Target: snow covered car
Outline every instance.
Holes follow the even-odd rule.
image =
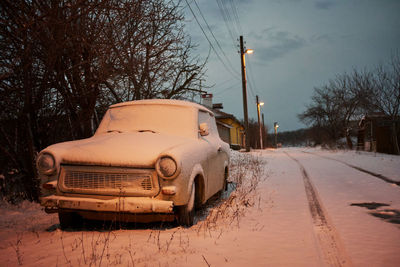
[[[213,195],[225,189],[227,185],[229,158],[229,145],[220,139],[213,113],[203,106],[189,102],[177,100],[139,100],[112,105],[105,114],[94,136],[86,139],[55,144],[46,148],[39,153],[36,163],[42,186],[41,203],[47,213],[58,212],[61,228],[77,226],[81,218],[100,220],[136,221],[145,222],[156,220],[177,220],[179,224],[189,226],[193,224],[195,207],[204,203]]]

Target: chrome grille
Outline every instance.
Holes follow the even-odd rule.
[[[146,180],[142,180],[141,185],[144,190],[152,190],[152,186],[151,179],[144,179]]]
[[[155,170],[111,167],[93,166],[80,166],[64,165],[61,170],[60,179],[60,189],[65,192],[113,195],[150,196],[155,195],[159,189],[157,177]]]
[[[67,170],[65,176],[64,181],[64,185],[69,188],[80,189],[90,189],[94,190],[99,189],[121,189],[136,186],[140,186],[144,190],[152,190],[152,183],[151,176],[147,175],[132,173],[106,173],[94,172],[72,171]]]

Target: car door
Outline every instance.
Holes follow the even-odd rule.
[[[207,186],[206,184],[207,199],[217,192],[222,188],[224,180],[224,152],[221,146],[221,141],[219,137],[215,120],[214,116],[208,112],[203,111],[199,111],[199,124],[206,123],[208,127],[208,134],[206,135],[200,136],[206,148],[207,158],[207,170],[205,171],[207,175]]]

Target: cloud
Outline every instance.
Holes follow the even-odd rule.
[[[293,2],[301,2],[304,0],[271,0],[271,1],[276,3],[283,4]]]
[[[259,33],[253,33],[251,36],[256,40],[252,41],[256,44],[255,50],[258,56],[256,57],[262,60],[268,62],[284,56],[290,52],[301,48],[306,45],[306,41],[302,38],[289,32],[285,31],[279,31],[274,28],[267,28]]]
[[[332,1],[326,0],[321,0],[323,1],[318,1],[314,4],[317,9],[322,9],[326,10],[336,5],[336,3]]]
[[[327,43],[331,43],[333,42],[333,38],[330,35],[326,34],[313,34],[315,35],[311,36],[310,41],[312,43],[323,42]]]

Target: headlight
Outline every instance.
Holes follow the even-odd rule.
[[[176,175],[178,168],[176,161],[172,158],[168,156],[163,156],[162,158],[161,156],[157,162],[156,167],[157,171],[161,177],[166,178],[174,178]]]
[[[51,154],[47,153],[44,153],[40,155],[39,156],[36,163],[38,171],[42,174],[49,175],[53,174],[56,169],[56,163],[54,158]]]

